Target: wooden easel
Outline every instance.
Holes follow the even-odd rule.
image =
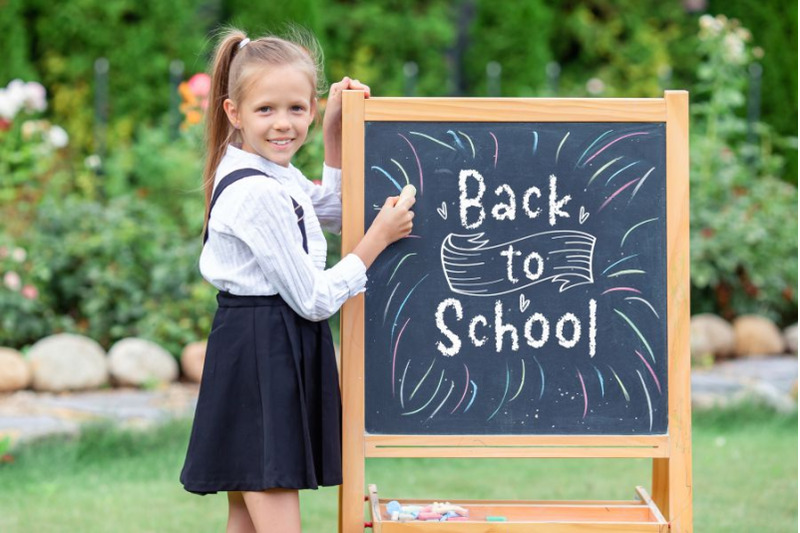
[[[374,489],[368,497],[374,517],[373,529],[386,532],[421,531],[528,531],[561,532],[606,531],[692,531],[692,503],[689,320],[689,205],[688,92],[668,90],[662,99],[552,99],[364,98],[361,91],[345,91],[343,127],[343,255],[351,251],[364,233],[364,138],[366,121],[512,122],[658,122],[666,124],[667,193],[667,241],[668,433],[664,435],[624,436],[456,436],[370,435],[365,432],[364,334],[364,294],[347,301],[342,312],[343,463],[345,480],[340,490],[340,532],[351,533],[364,531],[365,485],[365,457],[474,457],[653,458],[651,496],[639,486],[636,501],[527,502],[467,502],[477,516],[500,510],[511,520],[501,524],[478,521],[456,523],[388,522],[382,515],[382,503]]]

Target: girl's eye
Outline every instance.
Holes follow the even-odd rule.
[[[300,105],[297,105],[292,107],[292,110],[296,112],[303,112],[305,111],[305,107]]]
[[[258,111],[262,113],[266,113],[270,112],[272,108],[269,106],[261,106]]]

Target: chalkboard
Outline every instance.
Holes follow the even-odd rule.
[[[364,308],[365,429],[368,434],[403,435],[659,435],[667,433],[667,350],[666,134],[664,123],[545,122],[537,123],[367,121],[365,125],[364,224],[368,228],[385,199],[409,182],[418,188],[413,235],[389,247],[370,268]]]

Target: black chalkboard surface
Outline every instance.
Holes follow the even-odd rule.
[[[387,249],[370,268],[365,302],[365,427],[368,434],[484,434],[621,435],[667,433],[666,194],[665,127],[663,123],[509,123],[367,122],[365,133],[365,230],[388,195],[396,195],[407,182],[418,188],[413,235]]]

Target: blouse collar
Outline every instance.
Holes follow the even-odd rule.
[[[229,144],[226,153],[226,158],[230,158],[234,160],[237,167],[244,168],[255,168],[263,171],[273,177],[280,179],[291,179],[297,171],[293,165],[286,167],[277,164],[259,155],[242,150],[239,145]]]

